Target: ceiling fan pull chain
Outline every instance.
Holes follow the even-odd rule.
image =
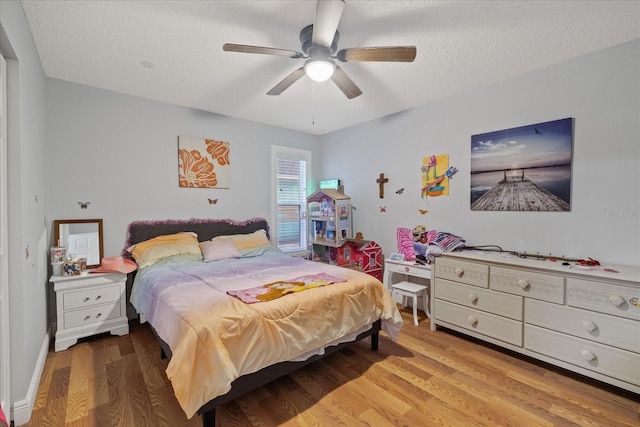
[[[312,82],[312,125],[315,126],[315,112],[316,108],[315,99],[315,82]]]

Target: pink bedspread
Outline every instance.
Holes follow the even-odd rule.
[[[131,300],[139,313],[144,315],[160,336],[171,348],[172,356],[167,369],[177,399],[189,418],[206,402],[229,391],[232,381],[242,375],[252,373],[272,364],[288,360],[340,338],[380,319],[384,330],[393,340],[397,339],[402,322],[400,315],[393,300],[380,281],[364,273],[344,268],[294,258],[275,250],[258,257],[226,260],[209,263],[165,261],[139,271],[133,288]],[[247,305],[226,292],[253,288],[285,278],[324,273],[343,278],[343,282],[290,294],[274,300]]]

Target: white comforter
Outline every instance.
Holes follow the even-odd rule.
[[[179,257],[163,260],[138,272],[130,300],[139,313],[144,315],[164,341],[171,347],[172,356],[166,372],[172,383],[176,397],[189,418],[206,402],[229,391],[233,380],[245,374],[252,373],[272,364],[292,359],[304,353],[322,347],[381,318],[383,331],[396,340],[403,322],[393,300],[380,281],[367,274],[349,269],[295,258],[274,249],[263,256],[211,262],[187,262]],[[246,304],[226,293],[231,290],[247,289],[273,282],[321,272],[343,278],[342,282],[287,295],[271,301],[252,304]]]

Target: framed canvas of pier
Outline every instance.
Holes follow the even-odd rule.
[[[562,119],[471,136],[471,177],[470,181],[471,193],[470,205],[472,211],[548,211],[559,212],[570,211],[573,129],[573,118]]]

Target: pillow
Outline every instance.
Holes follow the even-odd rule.
[[[239,251],[242,257],[249,257],[262,255],[272,246],[266,235],[265,229],[261,229],[249,234],[224,235],[215,237],[210,241],[227,240],[231,240]]]
[[[411,230],[407,228],[397,228],[397,245],[399,253],[405,254],[405,260],[415,260],[416,253],[413,247],[413,240]]]
[[[174,234],[159,236],[143,242],[136,244],[131,251],[132,256],[140,269],[151,265],[164,258],[177,255],[193,254],[200,255],[200,260],[202,260],[202,253],[195,233],[178,233]]]
[[[207,262],[231,258],[236,258],[241,257],[241,255],[233,241],[230,239],[221,239],[219,240],[213,240],[200,243],[200,247],[203,255],[203,261]]]

